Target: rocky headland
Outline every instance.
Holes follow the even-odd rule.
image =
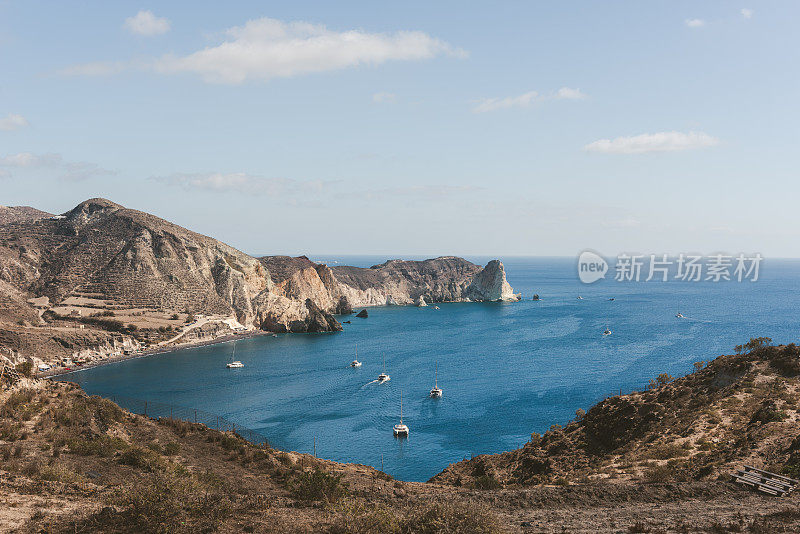
[[[305,257],[271,256],[255,258],[217,240],[186,229],[154,216],[100,198],[87,200],[60,216],[25,207],[0,208],[0,357],[16,358],[33,356],[42,361],[58,360],[95,345],[102,353],[115,354],[131,346],[142,347],[249,330],[277,332],[329,332],[343,329],[335,315],[351,313],[354,307],[425,302],[509,301],[518,300],[507,280],[502,262],[495,260],[482,267],[455,256],[418,261],[391,260],[369,268],[330,266],[314,262]]]

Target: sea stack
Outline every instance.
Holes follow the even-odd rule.
[[[362,311],[357,314],[356,317],[361,318],[366,318],[368,317],[368,313],[366,309],[362,309]]]
[[[476,274],[471,283],[465,292],[466,298],[475,301],[516,301],[520,299],[520,295],[514,293],[512,288],[507,281],[503,264],[498,260],[491,260],[483,270]]]

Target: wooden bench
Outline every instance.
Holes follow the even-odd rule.
[[[731,474],[735,482],[750,486],[762,492],[773,495],[779,496],[783,496],[788,494],[794,490],[800,482],[793,479],[746,465]]]

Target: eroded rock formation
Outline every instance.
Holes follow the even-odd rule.
[[[90,199],[61,216],[47,217],[40,212],[0,225],[0,302],[6,303],[6,320],[14,319],[36,321],[39,315],[28,299],[46,297],[55,305],[71,298],[102,299],[107,305],[209,314],[230,314],[244,326],[282,332],[318,332],[342,329],[334,314],[351,314],[354,307],[422,302],[516,300],[501,263],[495,259],[483,268],[458,257],[444,257],[421,261],[391,260],[371,268],[333,267],[316,263],[305,257],[274,256],[254,258],[215,239],[196,233],[149,214],[132,210],[104,199]]]

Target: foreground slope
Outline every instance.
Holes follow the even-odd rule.
[[[484,455],[451,465],[432,481],[454,485],[493,484],[508,486],[528,486],[534,484],[605,480],[616,482],[636,480],[667,482],[724,479],[735,469],[747,464],[800,479],[800,348],[794,345],[771,347],[766,339],[757,339],[739,348],[742,353],[718,358],[708,363],[698,361],[696,373],[674,380],[666,375],[659,376],[647,390],[606,399],[585,412],[579,411],[575,420],[563,427],[556,425],[543,435],[534,434],[524,448],[496,455]]]
[[[11,389],[0,388],[0,532],[267,532],[394,533],[432,532],[473,533],[514,532],[800,532],[798,495],[776,499],[733,484],[725,476],[728,466],[749,463],[793,474],[799,469],[796,416],[799,361],[797,350],[787,347],[718,358],[699,372],[638,395],[611,398],[588,410],[586,427],[576,422],[548,433],[523,450],[457,464],[429,483],[404,483],[366,466],[334,463],[306,455],[252,446],[234,435],[175,420],[155,421],[125,412],[109,401],[87,396],[75,385],[28,380]],[[699,451],[670,443],[687,438],[693,443],[706,443]],[[666,464],[677,477],[653,469]]]

